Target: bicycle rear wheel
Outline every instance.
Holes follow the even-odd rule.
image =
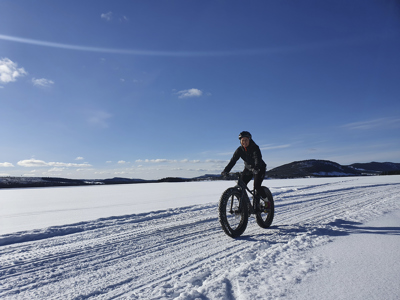
[[[256,198],[259,203],[257,203],[259,208],[258,212],[256,213],[256,217],[257,223],[260,227],[265,228],[269,228],[272,223],[274,216],[274,204],[273,197],[270,191],[267,187],[263,186],[263,188],[267,195],[268,202],[265,202],[258,197]]]
[[[247,226],[248,218],[248,212],[247,205],[245,205],[241,198],[241,194],[239,190],[232,188],[228,188],[222,195],[220,199],[219,206],[219,220],[222,228],[227,235],[234,238],[240,236],[245,230]]]

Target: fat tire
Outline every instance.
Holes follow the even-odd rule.
[[[219,220],[222,228],[225,233],[229,236],[233,238],[239,237],[245,230],[247,226],[248,220],[248,209],[241,197],[241,192],[234,188],[229,188],[222,194],[219,203]],[[233,213],[230,212],[230,205],[231,201],[234,201],[234,208],[235,212]],[[232,220],[235,220],[237,224],[233,224]]]
[[[264,186],[263,187],[263,188],[267,195],[267,198],[270,204],[269,207],[266,212],[263,210],[264,206],[264,201],[263,201],[259,198],[257,198],[259,202],[258,205],[262,210],[263,211],[258,211],[256,214],[256,220],[258,225],[263,228],[268,228],[272,224],[274,216],[274,203],[272,194],[268,188]]]

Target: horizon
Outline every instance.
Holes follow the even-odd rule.
[[[105,178],[73,178],[54,176],[34,176],[30,175],[26,176],[21,175],[19,176],[12,176],[8,175],[6,176],[0,175],[0,179],[9,177],[20,178],[56,178],[72,180],[104,180],[117,178],[133,180],[156,181],[169,178],[189,179],[193,179],[208,176],[222,176],[218,173],[205,173],[203,174],[194,176],[194,177],[170,176],[166,176],[162,178],[149,178],[145,179],[141,177],[134,177],[136,178],[129,177],[117,176]],[[400,163],[388,162],[382,162],[373,161],[365,163],[356,163],[345,165],[338,164],[344,167],[350,167],[355,164],[371,164],[375,163],[382,164],[400,164]],[[286,164],[278,166],[266,171],[272,171],[273,169],[281,167],[285,165],[299,162],[303,162],[313,160],[318,160],[316,159],[307,159],[309,160],[296,161],[290,162]],[[264,179],[286,179],[288,178],[271,177],[267,177],[267,173]],[[343,177],[338,175],[331,175],[323,176],[319,175],[318,177]],[[378,176],[382,174],[366,175],[359,175],[362,176]],[[337,164],[336,162],[332,161],[322,160],[318,161],[326,161],[332,163]],[[344,177],[353,176],[359,176],[357,175],[343,175]],[[232,171],[229,173],[235,173],[239,171]],[[228,180],[235,180],[233,179],[225,179]],[[302,176],[297,178],[303,178]]]
[[[39,2],[2,0],[0,6],[0,125],[3,129],[0,147],[0,176],[87,178],[107,179],[117,177],[155,180],[167,177],[193,178],[207,174],[220,174],[239,145],[238,135],[242,130],[250,131],[260,148],[268,170],[291,162],[312,159],[328,160],[344,165],[369,162],[400,162],[400,84],[400,22],[398,1],[319,1],[309,0],[299,3],[275,1],[255,1],[251,3],[236,1],[157,1],[157,6],[147,2],[93,0],[60,2],[45,0]],[[232,171],[243,170],[243,164],[240,159]]]

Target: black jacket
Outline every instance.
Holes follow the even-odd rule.
[[[252,169],[257,168],[260,170],[266,170],[266,163],[262,159],[261,151],[258,145],[251,139],[249,145],[246,149],[242,146],[239,146],[234,153],[233,156],[227,166],[225,167],[224,172],[229,172],[234,166],[239,159],[242,158],[244,162],[245,166],[245,171],[253,172]]]

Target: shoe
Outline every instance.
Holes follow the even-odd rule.
[[[265,198],[261,198],[262,201],[264,201],[264,206],[263,210],[264,212],[268,212],[269,209],[270,211],[271,205],[270,201],[266,198],[264,199]]]
[[[264,203],[264,208],[267,209],[271,208],[270,207],[270,202],[266,199],[264,200],[263,200],[265,204]]]

